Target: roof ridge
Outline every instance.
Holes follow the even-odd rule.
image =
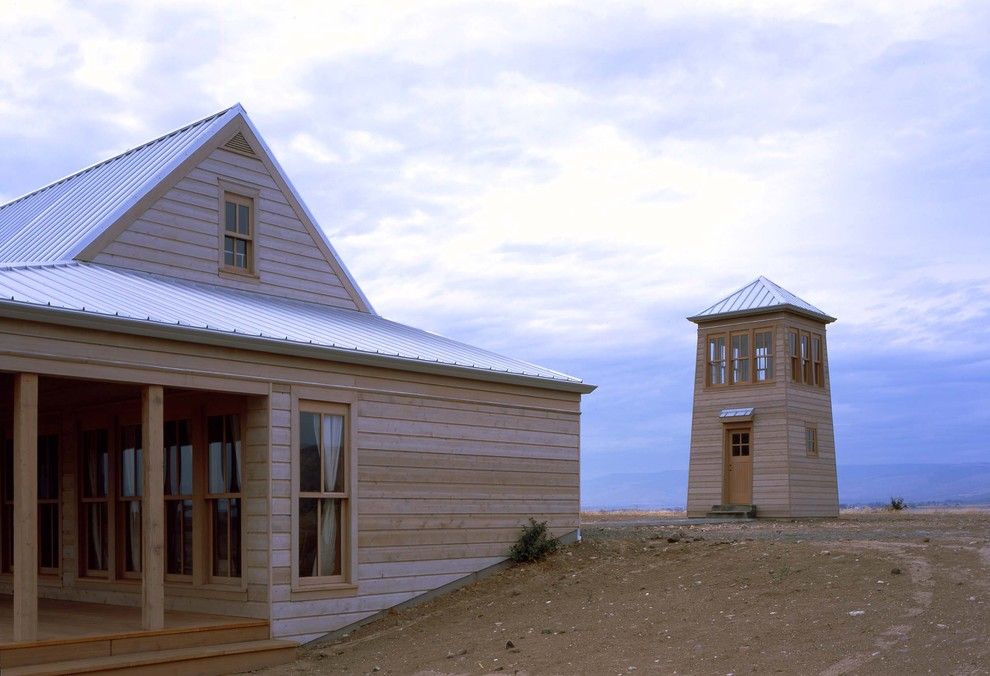
[[[155,138],[128,149],[123,152],[106,159],[102,160],[47,184],[0,205],[0,211],[15,204],[96,169],[109,163],[117,160],[149,146],[181,133],[191,128],[214,120],[224,115],[235,108],[241,108],[240,103],[236,104],[218,112],[182,126]]]
[[[788,304],[787,294],[792,295],[782,287],[763,275],[761,275],[754,281],[763,283],[778,302]]]

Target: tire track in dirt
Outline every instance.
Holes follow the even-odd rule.
[[[867,663],[908,640],[911,632],[915,627],[914,618],[918,618],[931,606],[934,594],[933,566],[926,556],[917,549],[924,550],[924,546],[910,543],[873,542],[869,541],[846,541],[841,543],[835,543],[836,549],[854,552],[882,552],[892,556],[901,561],[913,585],[912,596],[917,605],[906,610],[904,618],[911,618],[907,624],[896,624],[886,628],[875,640],[875,651],[857,653],[843,658],[820,672],[822,676],[838,676],[850,673],[864,667]]]

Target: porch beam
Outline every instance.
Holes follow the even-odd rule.
[[[38,530],[37,479],[38,454],[37,441],[38,374],[19,373],[14,376],[13,459],[14,463],[13,588],[13,637],[15,642],[37,641],[38,609]]]
[[[158,630],[164,628],[164,585],[165,555],[164,538],[163,407],[163,387],[159,385],[149,385],[142,388],[142,451],[144,456],[143,467],[142,528],[142,625],[145,630]]]

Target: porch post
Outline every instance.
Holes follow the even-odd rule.
[[[38,378],[36,374],[19,373],[14,376],[14,419],[13,424],[14,494],[13,611],[13,638],[17,643],[37,640],[38,608],[37,590],[38,580],[37,432]]]
[[[164,507],[163,446],[163,386],[150,384],[142,389],[142,446],[143,452],[142,545],[142,623],[145,630],[164,629]]]

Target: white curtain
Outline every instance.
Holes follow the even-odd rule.
[[[324,576],[339,574],[336,564],[339,556],[338,547],[338,541],[340,516],[339,512],[340,506],[340,499],[322,499],[320,509],[322,522],[321,526],[320,567],[319,575]]]
[[[210,444],[209,451],[209,467],[210,493],[217,494],[225,492],[223,468],[223,444],[219,440]]]
[[[241,446],[240,433],[240,428],[238,416],[232,415],[228,417],[229,429],[227,435],[230,453],[226,454],[225,461],[228,465],[225,469],[226,485],[227,492],[240,492],[241,487],[240,446]]]
[[[323,438],[324,484],[322,492],[340,492],[343,488],[341,473],[341,468],[343,437],[343,426],[344,420],[342,416],[332,415],[324,415],[323,420]]]
[[[319,513],[320,555],[314,563],[313,575],[326,576],[339,574],[337,563],[339,558],[340,514],[341,501],[337,499],[321,499]],[[323,415],[322,420],[323,432],[321,442],[323,457],[323,492],[339,492],[343,490],[342,464],[343,452],[343,435],[344,417],[336,415]]]
[[[91,546],[95,556],[95,570],[103,570],[102,532],[100,516],[101,504],[91,504],[89,505],[90,533]],[[91,496],[95,497],[100,495],[100,482],[98,474],[100,467],[100,455],[94,448],[88,451],[87,476]]]

